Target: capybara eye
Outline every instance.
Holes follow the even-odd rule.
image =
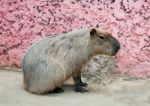
[[[99,36],[100,39],[104,39],[104,37],[103,36]]]

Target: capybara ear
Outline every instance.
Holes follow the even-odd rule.
[[[92,28],[90,32],[90,36],[93,37],[97,32],[95,28]]]
[[[98,25],[97,23],[96,28],[99,28],[99,24]]]

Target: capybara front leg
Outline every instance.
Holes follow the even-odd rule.
[[[85,83],[83,83],[81,79],[81,74],[77,74],[79,75],[73,76],[73,78],[75,85],[75,91],[78,92],[85,93],[83,92],[87,92],[89,91],[84,88],[85,87],[89,84]]]
[[[87,87],[88,84],[82,81],[81,78],[81,74],[79,74],[77,78],[78,82],[79,80],[79,85],[85,87]]]

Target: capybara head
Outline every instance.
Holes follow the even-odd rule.
[[[92,48],[95,55],[98,54],[104,54],[112,56],[116,55],[120,48],[120,43],[109,33],[101,31],[100,30],[96,28],[92,28],[90,31],[90,38],[91,36],[90,44],[91,42],[93,47]]]

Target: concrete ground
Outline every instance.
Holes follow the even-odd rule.
[[[28,93],[23,89],[22,82],[22,72],[8,71],[1,70],[0,73],[0,106],[150,106],[150,80],[122,80],[121,77],[107,85],[92,85],[90,86],[91,92],[87,93],[76,93],[73,91],[73,87],[74,86],[70,85],[64,87],[65,93],[55,94],[37,95]]]

